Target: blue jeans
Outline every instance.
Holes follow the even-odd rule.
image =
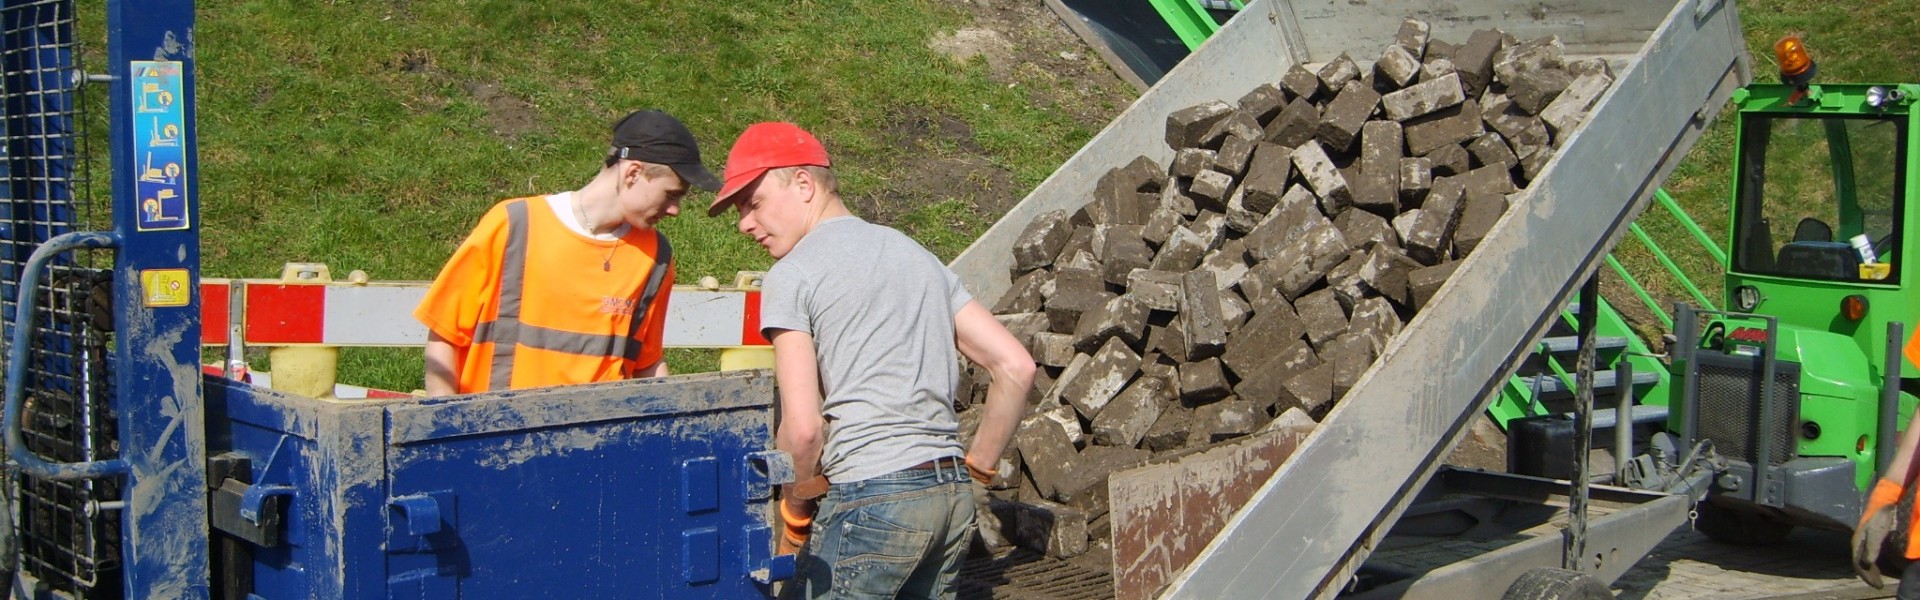
[[[974,517],[970,480],[964,466],[957,465],[927,470],[903,470],[862,481],[833,485],[819,503],[810,540],[799,556],[797,577],[788,588],[788,597],[849,599],[882,598],[954,598],[957,592],[954,583],[970,542]]]

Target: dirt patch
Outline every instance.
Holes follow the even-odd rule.
[[[1016,61],[1015,48],[1005,35],[993,29],[983,28],[965,28],[951,33],[943,32],[935,35],[929,43],[929,48],[962,62],[968,61],[976,57],[982,57],[992,72],[999,76],[1006,75],[1011,65]]]
[[[1025,193],[1010,171],[989,158],[974,139],[973,128],[961,119],[916,107],[898,109],[888,116],[880,132],[890,150],[884,160],[889,163],[883,183],[868,193],[852,194],[847,199],[854,211],[871,222],[894,225],[904,216],[922,206],[951,199],[965,201],[979,219],[990,222],[1011,208]]]
[[[530,103],[501,89],[497,83],[471,82],[464,86],[473,99],[487,108],[487,116],[484,122],[495,134],[511,139],[540,131],[538,119],[538,108]]]
[[[1030,0],[964,0],[959,4],[974,14],[974,22],[968,27],[934,38],[929,47],[965,61],[977,55],[986,61],[997,82],[1022,86],[1033,105],[1054,108],[1072,116],[1076,122],[1093,130],[1102,128],[1137,98],[1140,91],[1123,81],[1044,3]]]

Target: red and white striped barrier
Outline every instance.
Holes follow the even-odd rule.
[[[276,280],[240,280],[205,278],[201,280],[203,346],[226,346],[230,340],[230,318],[237,312],[241,317],[239,330],[243,344],[250,346],[296,346],[300,345],[405,347],[425,345],[426,329],[411,314],[425,294],[430,282],[328,283],[288,283]],[[669,308],[664,336],[667,347],[715,348],[769,345],[759,332],[759,291],[701,289],[694,286],[675,286]],[[236,284],[243,290],[236,308],[231,292]]]

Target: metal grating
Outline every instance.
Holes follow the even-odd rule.
[[[1759,359],[1704,354],[1699,355],[1696,379],[1700,437],[1711,440],[1720,454],[1756,465],[1763,463],[1758,455],[1760,436],[1770,436],[1771,449],[1765,463],[1773,465],[1782,464],[1792,459],[1797,451],[1795,433],[1797,418],[1799,369],[1797,363],[1776,362],[1773,392],[1775,409],[1772,422],[1762,423],[1760,397],[1761,364]]]
[[[82,60],[89,56],[72,0],[8,1],[0,9],[0,146],[0,195],[0,307],[6,316],[5,339],[11,339],[21,267],[38,244],[65,232],[108,229],[107,194],[93,194],[91,132],[104,132],[105,91],[88,87]],[[23,431],[28,447],[61,462],[116,457],[114,418],[108,407],[112,392],[111,251],[87,251],[64,256],[51,263],[42,280],[28,361]],[[111,597],[119,586],[118,513],[97,510],[98,502],[119,498],[118,480],[60,482],[21,476],[15,487],[22,569],[37,579],[81,597]]]
[[[1108,566],[1091,554],[1069,559],[1056,559],[1023,548],[1000,554],[973,558],[964,562],[956,581],[957,595],[961,600],[1017,599],[1024,600],[1109,600],[1115,596],[1113,579]]]

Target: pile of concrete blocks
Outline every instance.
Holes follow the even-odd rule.
[[[1061,557],[1079,554],[1106,536],[1106,476],[1155,458],[1249,435],[1285,413],[1289,424],[1324,417],[1480,242],[1613,82],[1602,59],[1567,61],[1557,37],[1522,42],[1498,30],[1476,31],[1460,46],[1429,38],[1427,23],[1408,19],[1391,45],[1368,65],[1345,55],[1312,69],[1296,64],[1279,81],[1253,89],[1235,103],[1216,101],[1176,111],[1166,117],[1166,142],[1176,151],[1170,166],[1142,157],[1106,172],[1080,210],[1047,212],[1032,221],[1013,247],[1013,284],[993,310],[1042,366],[1024,422],[1005,461],[995,512],[1012,542]],[[983,401],[987,376],[969,368],[962,404]],[[972,431],[978,411],[962,410],[962,431]]]

